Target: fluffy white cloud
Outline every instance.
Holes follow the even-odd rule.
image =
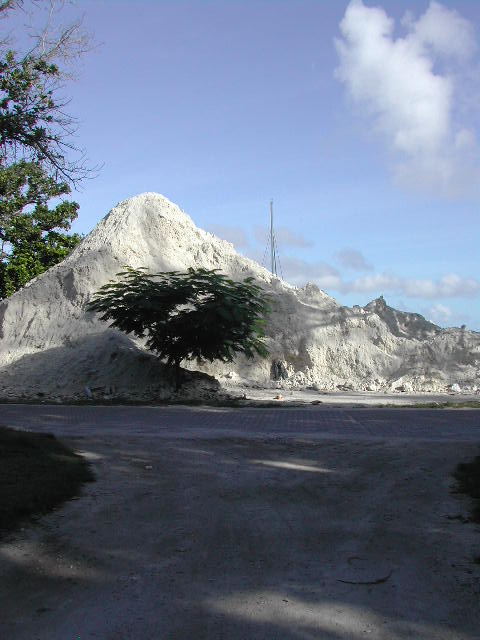
[[[416,21],[411,13],[407,13],[404,18],[403,23],[411,32],[410,38],[421,48],[431,47],[435,53],[446,56],[455,56],[462,60],[469,57],[476,51],[476,44],[473,26],[457,12],[446,8],[436,1],[432,1],[424,15]]]
[[[373,268],[366,260],[361,252],[352,248],[345,248],[335,254],[336,259],[344,268],[359,271],[371,271]]]
[[[404,38],[394,36],[395,23],[381,7],[365,7],[362,0],[352,0],[339,26],[343,37],[335,40],[340,62],[335,76],[344,83],[353,101],[361,106],[375,131],[383,134],[397,158],[394,170],[396,180],[410,187],[440,190],[447,195],[457,195],[476,188],[480,173],[475,129],[463,110],[461,122],[458,93],[458,77],[465,73],[465,68],[474,65],[475,40],[473,26],[455,11],[446,8],[436,2],[431,2],[427,12],[417,20],[409,13],[403,22],[407,32]],[[473,95],[478,88],[478,77],[475,87],[470,87]]]
[[[383,292],[392,291],[399,292],[402,290],[401,279],[392,274],[381,273],[368,276],[360,277],[353,280],[344,282],[344,292],[372,292],[379,291]]]
[[[455,274],[446,275],[437,280],[427,279],[404,278],[392,273],[375,273],[351,279],[347,279],[334,267],[325,262],[310,263],[296,258],[287,257],[282,260],[282,268],[285,279],[294,284],[301,285],[307,281],[314,282],[320,287],[328,292],[355,293],[379,293],[401,295],[411,298],[436,299],[465,297],[470,298],[480,295],[480,280],[473,278],[465,278]]]
[[[480,283],[477,279],[471,278],[463,278],[455,274],[449,274],[436,281],[428,280],[407,279],[402,282],[402,290],[410,297],[436,298],[443,297],[471,297],[480,294]]]
[[[402,278],[392,274],[376,274],[344,283],[343,291],[357,291],[361,292],[376,291],[388,291],[414,298],[421,298],[432,299],[439,298],[472,297],[480,295],[480,280],[473,278],[464,278],[455,274],[451,274],[444,276],[438,280]]]

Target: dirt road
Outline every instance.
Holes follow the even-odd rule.
[[[480,411],[302,409],[256,410],[169,408],[22,407],[2,405],[2,424],[55,432],[90,459],[99,480],[85,488],[85,495],[0,543],[0,638],[8,640],[165,640],[169,639],[324,640],[376,639],[471,640],[480,638],[480,565],[472,560],[480,554],[480,527],[456,517],[467,515],[468,499],[451,493],[451,472],[458,461],[471,459],[480,444]]]

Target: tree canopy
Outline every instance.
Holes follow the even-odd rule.
[[[146,338],[146,346],[169,364],[178,368],[182,360],[232,361],[238,352],[250,359],[257,355],[264,357],[269,354],[264,341],[265,316],[270,311],[268,298],[262,288],[250,277],[238,283],[215,270],[189,268],[186,273],[170,272],[150,274],[145,270],[127,267],[117,275],[119,280],[109,282],[96,293],[89,305],[89,309],[100,314],[102,320],[111,320],[111,326],[141,338]]]
[[[57,182],[47,176],[39,164],[32,162],[21,161],[0,170],[0,298],[7,297],[22,287],[33,278],[64,259],[81,239],[78,234],[69,235],[61,231],[70,229],[71,222],[76,218],[78,206],[75,202],[61,201],[51,210],[46,202],[52,198],[57,198],[69,191],[68,184]]]
[[[46,22],[39,31],[30,31],[32,46],[24,53],[13,50],[9,37],[0,37],[0,298],[8,296],[36,276],[63,259],[80,240],[79,234],[66,234],[78,213],[78,203],[64,199],[80,181],[92,172],[85,166],[84,153],[73,144],[72,136],[75,131],[75,120],[66,111],[66,103],[61,91],[68,74],[65,65],[86,50],[88,41],[78,21],[60,28],[53,24],[58,8],[54,0],[43,0],[32,5],[37,8],[44,5],[48,9]],[[0,3],[0,18],[5,18],[13,11],[25,11],[23,0],[8,0]],[[52,199],[55,206],[48,207]]]

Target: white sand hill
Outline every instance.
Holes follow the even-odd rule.
[[[345,308],[313,284],[298,289],[273,276],[255,262],[237,254],[233,245],[197,228],[189,216],[163,196],[153,193],[144,193],[118,204],[62,263],[50,269],[0,305],[0,399],[22,398],[27,399],[49,398],[68,400],[105,396],[141,400],[166,399],[172,394],[169,371],[137,341],[110,329],[85,307],[94,292],[109,280],[125,265],[146,267],[153,271],[184,270],[190,267],[216,268],[238,280],[253,275],[274,299],[274,310],[268,322],[269,359],[248,361],[240,356],[235,363],[202,366],[192,363],[187,366],[213,375],[227,386],[232,382],[268,386],[281,384],[287,387],[314,386],[324,389],[349,388],[359,390],[445,391],[454,384],[466,391],[477,391],[480,372],[480,333],[454,328],[442,329],[417,314],[400,312],[390,307],[380,298],[363,307]],[[186,396],[211,396],[219,385],[209,377],[192,375],[182,394]],[[272,383],[272,364],[273,360],[284,362],[289,377],[281,383]]]

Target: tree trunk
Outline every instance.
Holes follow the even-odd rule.
[[[173,366],[174,371],[175,389],[176,393],[180,388],[182,383],[182,370],[180,366],[180,361],[174,361]]]

